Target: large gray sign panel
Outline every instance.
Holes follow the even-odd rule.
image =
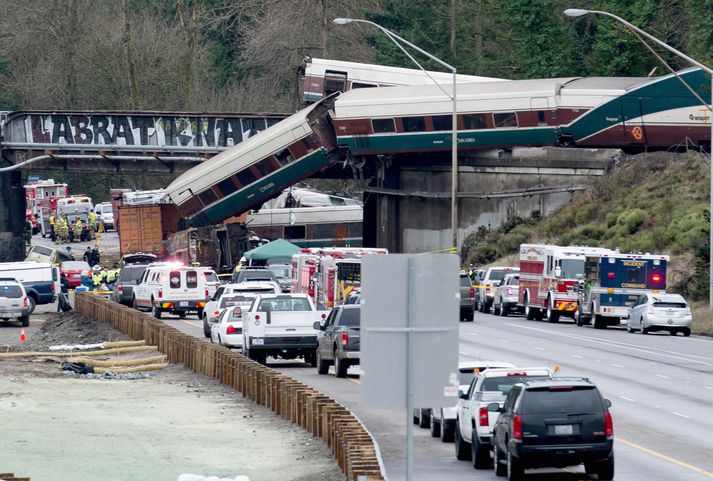
[[[362,402],[373,407],[397,409],[407,408],[409,404],[419,407],[432,407],[456,404],[457,383],[454,379],[458,361],[459,286],[459,264],[457,255],[447,254],[423,255],[405,255],[393,254],[384,256],[364,256],[362,260],[362,303],[361,334]],[[413,398],[408,403],[408,391]]]

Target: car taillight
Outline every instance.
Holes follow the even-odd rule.
[[[53,282],[51,285],[51,292],[54,293],[55,293],[55,285]]]
[[[348,343],[348,332],[342,332],[341,335],[341,341],[343,346],[346,346]]]
[[[486,285],[485,287],[486,293],[490,293],[491,285]]]
[[[662,276],[659,274],[653,274],[651,277],[651,281],[656,283],[660,283],[662,279]]]
[[[613,438],[613,420],[611,415],[608,409],[605,413],[605,433],[607,438],[609,439]]]
[[[23,301],[23,307],[28,308],[29,308],[29,300],[26,296]]]
[[[513,416],[513,435],[514,439],[522,439],[522,416],[518,414]]]
[[[474,299],[475,295],[475,290],[472,286],[470,289],[470,298],[473,299]]]
[[[231,325],[228,325],[226,329],[226,334],[234,334],[236,333],[236,329]]]
[[[208,288],[205,288],[205,297],[208,298],[209,296],[209,292]]]
[[[121,293],[122,291],[123,293],[123,286],[122,284],[118,284],[117,287],[117,291]]]
[[[487,408],[488,407],[480,407],[479,412],[479,422],[480,426],[489,426],[489,414]]]
[[[219,316],[220,312],[221,311],[218,310],[214,311],[213,316],[213,317],[217,319]]]
[[[159,289],[158,292],[158,297],[161,298],[162,298],[163,294],[163,293],[162,289]]]
[[[507,295],[512,295],[512,287],[507,287],[506,289]]]

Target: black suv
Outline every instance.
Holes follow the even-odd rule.
[[[507,476],[512,481],[524,479],[524,469],[530,468],[574,466],[583,463],[588,474],[597,474],[599,480],[612,480],[614,476],[613,425],[612,418],[608,408],[611,404],[609,400],[604,399],[595,385],[585,378],[560,378],[527,381],[516,385],[510,390],[502,408],[496,403],[489,404],[487,410],[501,412],[494,427],[493,437],[494,451],[494,468],[497,476]]]

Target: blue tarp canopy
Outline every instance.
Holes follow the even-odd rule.
[[[244,256],[248,261],[260,260],[283,259],[291,259],[293,254],[297,253],[302,248],[283,239],[278,239],[261,246],[245,252]]]

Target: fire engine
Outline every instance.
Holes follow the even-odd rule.
[[[587,255],[601,255],[615,252],[608,249],[582,246],[562,246],[538,244],[521,244],[520,249],[519,301],[524,306],[526,319],[530,320],[546,318],[550,322],[558,322],[561,315],[574,318],[578,305],[578,296],[576,286],[584,276],[585,259]]]
[[[347,296],[356,288],[361,287],[361,259],[363,255],[374,254],[387,254],[389,250],[378,248],[305,248],[292,256],[293,282],[293,288],[292,292],[309,294],[319,309],[329,309],[344,302]]]
[[[31,182],[24,186],[27,209],[33,214],[40,225],[40,231],[43,237],[50,235],[50,226],[49,222],[50,214],[57,209],[57,200],[68,196],[68,184],[57,183],[52,179]]]
[[[594,329],[603,329],[610,325],[620,325],[628,317],[630,309],[643,294],[663,292],[666,288],[666,269],[669,257],[664,255],[611,253],[598,256],[587,255],[585,263],[585,276],[578,289],[579,303],[577,314],[577,325],[581,326],[593,322]]]

